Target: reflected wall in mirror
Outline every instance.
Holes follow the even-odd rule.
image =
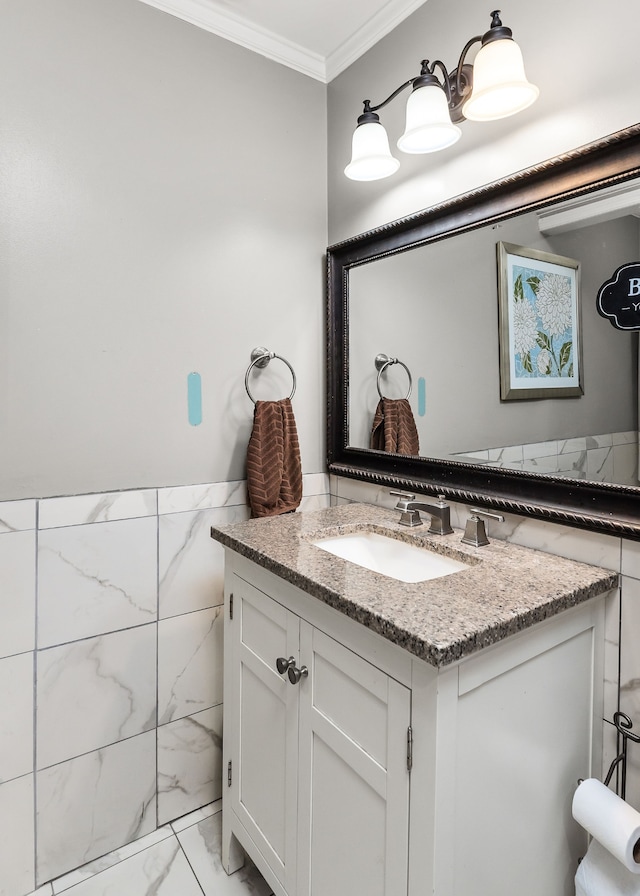
[[[596,295],[601,284],[624,262],[640,260],[640,222],[637,215],[640,166],[640,125],[481,190],[329,248],[329,466],[334,472],[391,486],[402,485],[513,510],[603,531],[621,531],[640,539],[640,490],[638,477],[638,334],[616,330],[596,312]],[[584,394],[579,397],[508,401],[500,400],[497,244],[501,241],[579,260]],[[420,457],[411,458],[370,450],[371,426],[378,401],[376,355],[382,352],[407,364],[414,386],[410,400],[419,435]],[[388,366],[380,379],[383,393],[392,399],[407,395],[407,372],[398,364]]]

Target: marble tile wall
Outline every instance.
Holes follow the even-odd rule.
[[[578,438],[493,448],[477,451],[465,452],[463,456],[491,466],[518,468],[533,472],[553,474],[574,478],[586,478],[596,481],[615,482],[619,484],[638,485],[638,432],[631,431],[602,434]]]
[[[7,502],[0,502],[0,836],[2,844],[1,896],[20,896],[221,797],[223,550],[209,538],[209,525],[248,517],[245,482],[222,483]],[[329,505],[328,476],[305,475],[301,510]]]

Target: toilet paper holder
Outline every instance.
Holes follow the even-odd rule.
[[[618,768],[619,774],[616,779],[616,793],[622,800],[626,799],[627,748],[629,739],[634,743],[640,743],[640,734],[632,733],[633,723],[629,716],[623,712],[618,711],[613,714],[613,721],[608,723],[614,725],[618,733],[618,754],[610,766],[604,782],[605,786],[609,786],[614,773]]]

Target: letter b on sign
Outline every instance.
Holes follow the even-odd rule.
[[[640,278],[629,278],[629,290],[628,297],[640,295]]]

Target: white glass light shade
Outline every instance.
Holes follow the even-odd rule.
[[[407,153],[427,153],[441,150],[455,143],[461,137],[461,130],[451,122],[448,107],[446,95],[443,89],[437,84],[428,84],[413,90],[407,101],[405,133],[397,141],[398,148]]]
[[[400,162],[391,155],[387,134],[383,126],[378,122],[366,122],[357,126],[353,136],[352,145],[352,160],[343,173],[350,179],[364,181],[380,179],[391,175],[399,168]]]
[[[526,108],[534,102],[539,94],[539,89],[528,81],[525,74],[522,54],[518,45],[511,39],[492,40],[480,48],[473,66],[473,88],[470,98],[462,105],[462,112],[466,119],[481,121],[497,120],[516,113]]]

